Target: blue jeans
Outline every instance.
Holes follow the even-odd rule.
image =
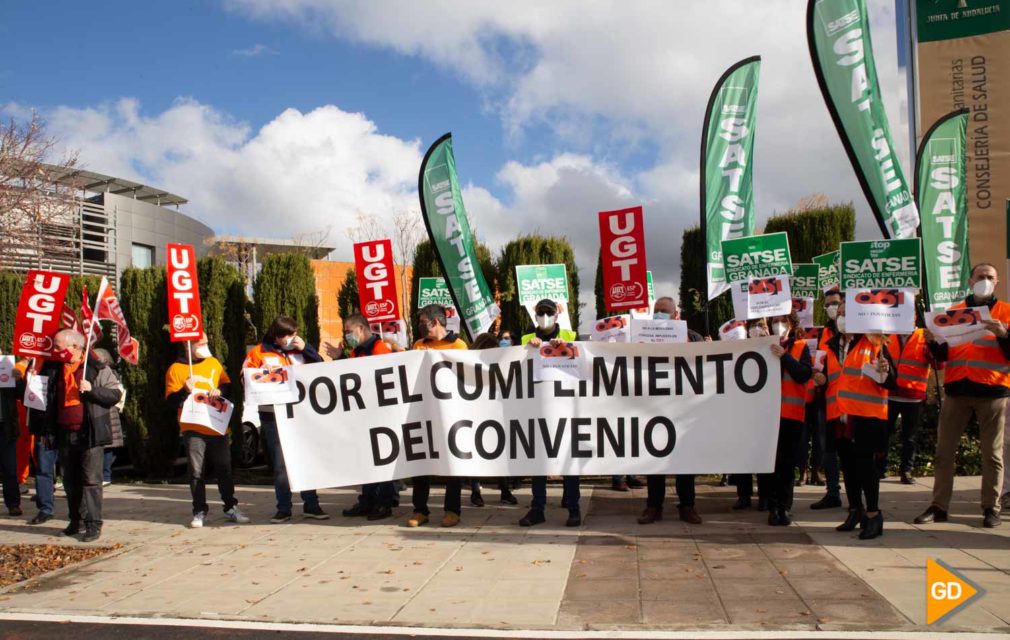
[[[290,487],[276,422],[274,414],[260,411],[259,414],[262,434],[264,438],[267,453],[273,467],[273,477],[277,507],[277,511],[290,514],[292,510],[292,493]],[[303,511],[319,511],[319,500],[315,490],[299,492],[303,502]]]
[[[5,506],[9,509],[20,507],[21,500],[17,472],[17,440],[5,440],[2,430],[2,422],[0,422],[0,438],[4,438],[0,445],[0,475],[2,475],[3,497]]]
[[[106,448],[104,451],[103,466],[103,482],[111,482],[112,476],[112,466],[116,458],[114,449],[110,448]]]
[[[580,513],[579,501],[580,499],[579,476],[563,476],[563,501],[571,514],[576,514]],[[532,493],[532,499],[531,508],[534,510],[544,511],[546,504],[546,493],[547,479],[543,476],[532,477],[531,485]]]
[[[58,448],[47,448],[42,440],[37,438],[35,446],[36,480],[36,495],[35,500],[40,512],[52,516],[54,511],[54,499],[55,467],[58,457]]]

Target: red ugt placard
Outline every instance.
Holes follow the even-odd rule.
[[[400,319],[396,290],[395,275],[390,239],[374,241],[354,244],[355,264],[359,293],[359,302],[362,313],[370,323]]]
[[[168,315],[171,341],[176,342],[194,340],[200,337],[202,330],[202,319],[197,277],[195,251],[191,245],[168,244],[167,286],[168,296]]]
[[[603,286],[606,310],[619,311],[649,306],[648,295],[648,283],[642,207],[632,208],[599,213],[599,223],[601,243],[603,272]]]
[[[44,271],[30,270],[28,274],[20,297],[15,325],[13,348],[13,354],[29,357],[46,358],[52,354],[54,344],[53,337],[60,327],[64,299],[70,279],[69,275]]]

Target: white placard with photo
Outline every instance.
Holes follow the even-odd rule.
[[[15,363],[15,359],[13,355],[0,355],[0,388],[13,388],[16,384],[16,380],[14,375]]]
[[[847,332],[855,334],[867,333],[898,334],[912,334],[915,329],[915,304],[916,290],[908,289],[850,289],[845,292],[845,320]]]
[[[206,390],[197,389],[187,397],[183,404],[180,422],[199,425],[207,427],[222,435],[226,433],[234,408],[233,403],[222,397],[212,398]]]
[[[243,369],[243,378],[245,393],[245,403],[260,406],[266,405],[286,404],[298,401],[298,391],[289,367],[263,367],[261,368],[249,368]]]
[[[926,326],[934,335],[938,342],[945,343],[951,346],[958,346],[985,337],[993,337],[992,333],[985,328],[984,321],[991,321],[991,315],[988,307],[982,307],[960,308],[926,313]]]

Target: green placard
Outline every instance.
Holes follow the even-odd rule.
[[[760,235],[722,241],[723,258],[727,281],[731,283],[745,281],[752,277],[766,277],[778,275],[789,275],[793,273],[787,234],[783,232]]]
[[[446,307],[452,308],[454,305],[450,292],[444,278],[440,277],[421,277],[419,280],[418,303],[418,308],[422,308],[430,304],[436,304]]]
[[[915,0],[919,42],[926,42],[976,36],[1010,29],[1010,0]]]
[[[801,263],[793,265],[793,274],[790,283],[791,293],[794,298],[817,298],[819,290],[818,280],[819,266],[815,263]]]
[[[813,257],[814,262],[818,267],[818,278],[821,291],[826,291],[840,286],[838,262],[839,256],[839,252],[836,251]]]
[[[920,287],[921,267],[921,242],[919,238],[910,239],[844,242],[840,245],[840,256],[841,270],[840,277],[842,290],[893,288],[916,289]]]
[[[568,302],[569,298],[566,269],[565,264],[551,264],[549,265],[516,265],[516,271],[519,300],[521,305],[534,304],[543,299],[548,299],[558,302]]]

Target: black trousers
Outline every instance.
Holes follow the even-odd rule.
[[[825,430],[822,419],[823,415],[823,403],[819,404],[816,400],[806,405],[805,420],[803,426],[803,431],[797,453],[797,466],[801,469],[820,470],[823,466]]]
[[[216,477],[218,489],[223,503],[223,510],[226,512],[239,503],[235,497],[235,488],[231,473],[231,460],[228,440],[227,436],[213,436],[185,430],[184,437],[187,455],[193,514],[209,512],[206,495],[206,476]]]
[[[414,512],[430,515],[430,511],[428,507],[428,500],[430,493],[431,476],[426,476],[412,478],[412,498]],[[445,477],[446,486],[445,490],[444,511],[461,515],[461,495],[462,477]]]
[[[69,509],[69,521],[74,522],[84,521],[87,527],[102,528],[102,491],[104,450],[103,446],[88,447],[87,436],[79,432],[64,431],[59,451]]]
[[[798,421],[783,419],[780,423],[777,445],[775,464],[775,469],[772,474],[759,474],[759,488],[762,481],[762,475],[767,488],[766,496],[769,508],[790,510],[793,504],[795,471],[796,467],[797,451],[803,440],[804,434],[804,424]]]
[[[666,475],[647,475],[647,506],[662,511],[666,490]],[[685,507],[694,507],[696,495],[695,480],[695,475],[677,475],[675,482],[679,505]]]
[[[899,470],[907,474],[913,470],[917,446],[918,429],[921,411],[924,401],[908,402],[889,400],[888,405],[887,438],[884,448],[884,455],[880,459],[878,470],[881,474],[887,471],[887,456],[890,440],[895,432],[895,428],[899,417],[901,421],[900,435],[901,447],[901,454]]]
[[[394,480],[385,482],[369,483],[361,486],[361,492],[358,498],[358,502],[364,509],[371,510],[378,508],[392,508],[396,491]]]
[[[836,443],[843,474],[847,500],[850,508],[864,509],[869,512],[879,511],[879,491],[880,483],[878,465],[880,457],[884,455],[886,444],[887,422],[883,420],[856,416],[848,416],[852,438],[839,437]]]

